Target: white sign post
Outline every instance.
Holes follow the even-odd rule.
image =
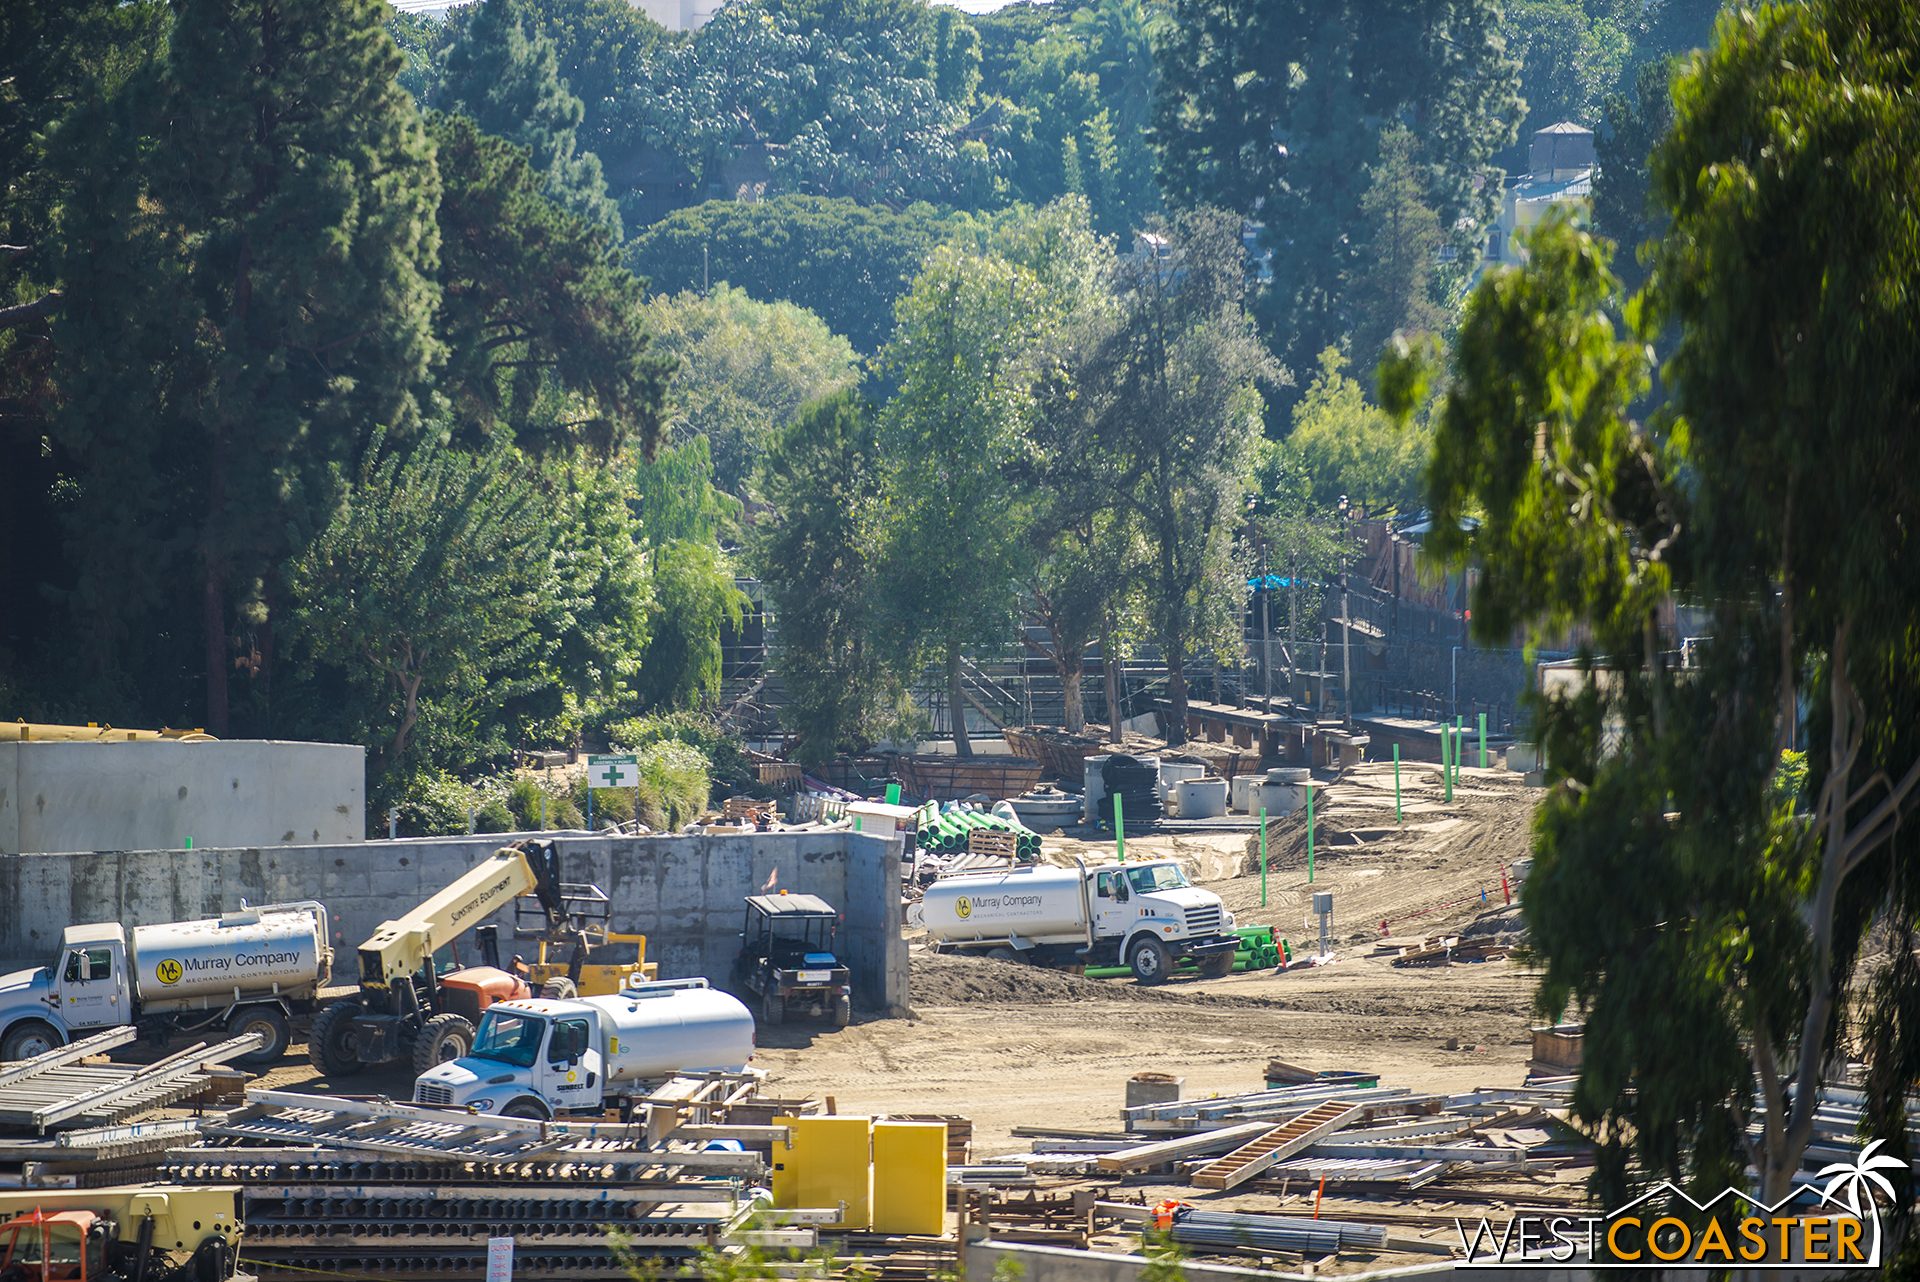
[[[514,1237],[489,1237],[487,1244],[487,1259],[486,1282],[510,1282],[513,1274]]]
[[[637,795],[639,772],[636,754],[605,755],[591,755],[587,758],[588,804],[587,827],[592,830],[593,792],[596,788],[630,787],[636,789],[636,819],[638,814]]]

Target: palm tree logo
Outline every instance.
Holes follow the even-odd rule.
[[[1877,1266],[1880,1258],[1881,1230],[1878,1207],[1873,1196],[1874,1187],[1880,1189],[1891,1203],[1897,1197],[1894,1187],[1880,1171],[1888,1169],[1900,1169],[1904,1164],[1896,1157],[1875,1152],[1885,1141],[1877,1138],[1869,1144],[1852,1163],[1836,1163],[1826,1166],[1817,1173],[1816,1178],[1831,1177],[1821,1195],[1821,1200],[1836,1207],[1845,1207],[1853,1217],[1864,1222],[1870,1217],[1874,1227],[1873,1248],[1868,1260],[1868,1267]]]

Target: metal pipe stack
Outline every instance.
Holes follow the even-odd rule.
[[[1244,1249],[1264,1254],[1297,1253],[1318,1257],[1345,1251],[1377,1251],[1384,1247],[1387,1231],[1381,1227],[1293,1217],[1213,1211],[1196,1208],[1178,1214],[1171,1227],[1172,1240],[1182,1245],[1220,1249]]]

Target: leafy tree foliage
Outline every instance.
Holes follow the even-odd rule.
[[[1368,164],[1378,156],[1378,139],[1366,122],[1408,119],[1424,147],[1428,200],[1463,254],[1484,237],[1499,191],[1498,173],[1487,162],[1516,137],[1518,65],[1503,52],[1498,32],[1499,8],[1489,0],[1400,0],[1387,4],[1283,0],[1253,6],[1224,0],[1176,0],[1174,28],[1160,48],[1161,79],[1152,119],[1167,200],[1178,209],[1211,204],[1264,223],[1274,280],[1261,299],[1262,316],[1279,358],[1294,366],[1345,336],[1350,324],[1344,284],[1358,261]]]
[[[796,733],[795,759],[815,766],[843,751],[861,751],[891,734],[910,716],[906,682],[915,665],[913,640],[885,622],[881,554],[875,535],[883,507],[886,469],[872,407],[853,391],[843,391],[812,404],[771,438],[753,485],[773,509],[750,529],[747,564],[765,582],[779,629],[780,647],[772,662],[791,700],[781,715]]]
[[[536,29],[530,36],[522,0],[483,0],[459,40],[447,51],[444,74],[434,93],[436,106],[471,118],[482,131],[530,149],[533,168],[544,176],[546,191],[556,202],[590,223],[605,227],[615,242],[623,238],[619,213],[605,186],[599,157],[589,151],[576,151],[576,135],[586,109],[560,77],[554,42]]]
[[[1141,254],[1122,260],[1117,281],[1121,316],[1083,373],[1082,392],[1090,400],[1091,440],[1117,461],[1111,480],[1113,499],[1137,516],[1150,549],[1141,573],[1140,610],[1169,668],[1170,739],[1180,741],[1188,693],[1182,672],[1183,662],[1238,617],[1240,568],[1230,561],[1264,407],[1258,387],[1287,377],[1258,340],[1242,307],[1244,276],[1238,219],[1215,209],[1187,213],[1166,228],[1170,255]]]
[[[470,430],[485,433],[497,424],[510,429],[523,449],[538,455],[585,445],[606,456],[632,437],[651,455],[660,437],[659,403],[671,363],[651,349],[643,318],[642,284],[608,258],[605,231],[545,199],[540,177],[520,147],[485,134],[465,116],[429,116],[444,188],[438,209],[442,251],[439,328],[449,347],[442,385]]]
[[[817,316],[792,303],[758,303],[722,282],[708,298],[690,292],[653,298],[647,305],[647,324],[662,352],[678,358],[681,367],[670,388],[668,412],[675,433],[703,436],[713,457],[714,482],[727,493],[741,496],[770,434],[791,422],[805,404],[854,385],[860,377],[855,354],[847,340],[831,332]]]
[[[1541,1007],[1585,1006],[1589,1031],[1575,1113],[1600,1140],[1599,1191],[1611,1201],[1628,1186],[1630,1155],[1648,1172],[1716,1192],[1751,1163],[1764,1201],[1784,1195],[1812,1136],[1817,1081],[1848,1023],[1839,998],[1854,985],[1866,929],[1877,913],[1911,923],[1915,906],[1893,833],[1920,795],[1919,683],[1912,640],[1920,626],[1920,566],[1901,532],[1920,516],[1913,487],[1916,239],[1898,174],[1916,139],[1912,71],[1920,14],[1841,1],[1770,7],[1720,21],[1711,53],[1690,57],[1675,82],[1675,123],[1652,160],[1654,189],[1672,224],[1657,250],[1641,323],[1678,330],[1662,379],[1672,387],[1674,418],[1649,430],[1627,416],[1650,377],[1645,346],[1616,335],[1606,313],[1619,299],[1604,243],[1555,221],[1534,236],[1530,264],[1482,282],[1462,327],[1432,470],[1437,548],[1485,563],[1473,627],[1489,639],[1516,622],[1586,620],[1595,630],[1595,677],[1578,696],[1540,706],[1555,788],[1541,808],[1526,908],[1545,968]],[[1910,964],[1873,977],[1882,1005],[1869,1018],[1877,1132],[1903,1143],[1905,1084],[1915,1062]],[[1660,603],[1673,590],[1700,602],[1714,622],[1692,670],[1679,674],[1656,628]],[[1459,521],[1470,502],[1485,510],[1478,529]],[[1808,743],[1804,783],[1790,749]]]
[[[1674,60],[1662,59],[1643,64],[1637,71],[1631,92],[1609,95],[1604,110],[1605,129],[1596,141],[1597,165],[1593,183],[1593,216],[1595,228],[1621,245],[1625,259],[1616,260],[1616,268],[1629,291],[1644,283],[1645,273],[1637,261],[1636,250],[1664,227],[1664,220],[1653,207],[1648,158],[1671,127],[1674,112],[1667,84],[1675,69]]]
[[[68,293],[53,333],[61,385],[88,391],[65,402],[55,431],[88,479],[71,513],[82,577],[77,602],[104,664],[130,616],[167,586],[167,562],[186,555],[198,560],[207,726],[226,732],[234,598],[248,624],[270,626],[268,599],[288,524],[312,498],[327,464],[352,458],[377,423],[404,437],[417,429],[430,368],[440,351],[434,333],[437,180],[431,147],[411,103],[393,81],[402,61],[371,0],[331,4],[263,0],[248,5],[184,4],[164,63],[140,74],[115,99],[90,102],[61,125],[57,163],[73,191],[55,265]]]
[[[1401,427],[1368,399],[1365,388],[1342,372],[1348,362],[1336,348],[1321,352],[1319,373],[1293,409],[1293,428],[1283,451],[1298,460],[1299,474],[1307,480],[1307,497],[1313,508],[1323,515],[1332,511],[1343,497],[1374,511],[1391,509],[1405,512],[1419,508],[1432,441],[1431,432],[1420,427]]]
[[[906,292],[927,254],[950,234],[950,224],[930,207],[916,205],[900,213],[860,206],[850,199],[789,195],[758,203],[716,201],[676,213],[647,229],[630,243],[626,261],[633,273],[646,278],[659,295],[705,290],[710,282],[727,282],[762,303],[791,302],[819,316],[833,333],[845,335],[860,353],[876,352],[892,331],[894,301]]]
[[[641,707],[681,708],[718,692],[721,675],[721,635],[724,628],[739,629],[747,599],[735,586],[732,572],[715,543],[717,533],[737,519],[740,503],[715,490],[707,439],[698,436],[635,467],[633,506],[638,514],[639,534],[648,546],[655,601],[649,624],[650,638],[640,660],[636,691]]]
[[[444,739],[472,733],[494,718],[499,705],[540,683],[541,636],[536,621],[557,588],[547,525],[532,477],[505,441],[480,457],[445,451],[429,438],[409,451],[387,449],[384,434],[377,434],[347,496],[325,526],[315,532],[289,569],[290,585],[300,601],[291,625],[307,666],[335,665],[347,696],[337,713],[337,736],[370,745],[370,778],[398,775],[419,730]]]
[[[1426,203],[1426,173],[1418,161],[1419,144],[1409,130],[1397,126],[1383,130],[1378,141],[1380,160],[1369,169],[1370,185],[1361,202],[1361,211],[1373,231],[1345,282],[1354,318],[1351,334],[1352,349],[1363,361],[1373,361],[1396,331],[1417,334],[1445,331],[1449,321],[1448,311],[1433,300],[1438,284],[1434,257],[1445,238],[1434,210]]]

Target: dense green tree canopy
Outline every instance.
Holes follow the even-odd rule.
[[[1536,865],[1525,892],[1532,937],[1544,963],[1543,1011],[1584,1006],[1588,1031],[1574,1113],[1601,1140],[1597,1191],[1613,1204],[1641,1172],[1710,1194],[1755,1167],[1763,1201],[1785,1195],[1813,1133],[1817,1080],[1849,1016],[1840,996],[1870,978],[1878,999],[1863,1021],[1875,1067],[1874,1131],[1903,1143],[1906,1082],[1917,1063],[1911,964],[1859,974],[1868,924],[1884,913],[1906,946],[1917,911],[1893,832],[1920,799],[1919,673],[1920,563],[1907,532],[1920,516],[1914,461],[1920,243],[1902,175],[1920,129],[1914,72],[1920,10],[1835,1],[1768,6],[1720,20],[1711,52],[1687,58],[1674,86],[1675,122],[1651,161],[1654,189],[1671,226],[1656,247],[1648,290],[1627,313],[1676,335],[1661,376],[1673,399],[1651,425],[1629,417],[1650,378],[1649,348],[1608,319],[1621,305],[1607,244],[1556,219],[1531,238],[1529,264],[1482,281],[1461,328],[1432,468],[1435,552],[1487,566],[1473,605],[1475,635],[1491,640],[1515,624],[1583,622],[1593,629],[1592,677],[1576,695],[1541,701],[1542,733],[1555,781],[1536,818]],[[1658,620],[1670,592],[1706,611],[1712,626],[1684,673]],[[1383,386],[1417,387],[1403,368]]]
[[[1263,322],[1282,360],[1298,366],[1345,335],[1348,326],[1342,281],[1361,263],[1367,222],[1360,207],[1378,151],[1378,123],[1406,119],[1423,146],[1427,199],[1460,252],[1469,253],[1492,219],[1500,186],[1488,160],[1514,139],[1519,121],[1518,66],[1503,50],[1493,0],[1415,0],[1334,4],[1293,0],[1246,6],[1226,0],[1176,0],[1174,26],[1160,50],[1161,76],[1152,123],[1167,199],[1180,209],[1211,204],[1265,223],[1262,246],[1272,251],[1273,281],[1261,300]]]
[[[728,494],[741,495],[769,435],[793,420],[804,404],[854,385],[860,376],[856,356],[847,340],[831,332],[819,318],[792,303],[758,303],[723,282],[706,298],[692,292],[654,297],[647,305],[647,324],[661,352],[678,359],[679,369],[669,390],[668,411],[673,432],[703,436],[712,455],[714,482]]]
[[[929,251],[948,236],[951,225],[929,206],[914,206],[899,214],[859,205],[852,200],[790,195],[759,203],[716,201],[677,213],[641,233],[630,243],[626,263],[660,295],[705,290],[711,282],[726,281],[759,302],[792,302],[820,317],[833,333],[845,335],[860,353],[875,353],[892,331],[894,301],[905,293]]]

